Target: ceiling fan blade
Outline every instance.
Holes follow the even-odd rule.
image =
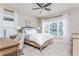
[[[36,3],[39,7],[43,7],[39,4],[41,3]]]
[[[48,3],[43,6],[43,7],[47,7],[53,3]]]
[[[51,11],[51,9],[47,8],[43,8],[46,10]]]
[[[34,8],[31,10],[36,10],[41,8]]]

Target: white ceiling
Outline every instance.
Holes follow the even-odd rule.
[[[40,9],[38,10],[32,10],[32,8],[36,8],[40,6],[38,6],[34,3],[8,3],[6,4],[0,4],[0,5],[7,6],[14,8],[15,10],[23,12],[23,13],[31,15],[31,16],[40,17],[53,14],[64,11],[66,11],[73,8],[79,7],[79,4],[77,3],[51,3],[53,4],[48,7],[49,8],[51,9],[51,11],[45,11],[44,9],[42,13],[40,13]]]

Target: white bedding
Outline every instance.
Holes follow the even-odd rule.
[[[35,34],[34,36],[34,34],[29,37],[29,40],[34,41],[40,45],[41,46],[48,40],[54,38],[48,33],[38,33],[37,35]]]
[[[53,36],[51,34],[47,33],[36,33],[38,32],[34,29],[30,29],[32,30],[25,30],[25,34],[26,34],[25,38],[29,40],[33,41],[37,43],[41,46],[48,40],[53,38]]]

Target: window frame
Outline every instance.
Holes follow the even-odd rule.
[[[56,18],[58,19],[53,18],[55,19],[51,19],[44,21],[45,33],[46,31],[46,23],[52,24],[50,23],[57,23],[57,35],[55,37],[61,37],[61,39],[64,35],[64,23],[63,17],[58,18],[60,17]],[[62,22],[63,24],[63,35],[61,36],[60,36],[59,31],[59,23]],[[47,25],[49,26],[51,25]],[[48,32],[50,32],[49,30]]]

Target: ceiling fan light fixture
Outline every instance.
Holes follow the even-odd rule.
[[[42,13],[43,10],[50,11],[52,10],[48,8],[46,8],[52,4],[53,3],[35,3],[39,6],[39,8],[35,8],[31,9],[34,10],[41,9],[40,13]]]

